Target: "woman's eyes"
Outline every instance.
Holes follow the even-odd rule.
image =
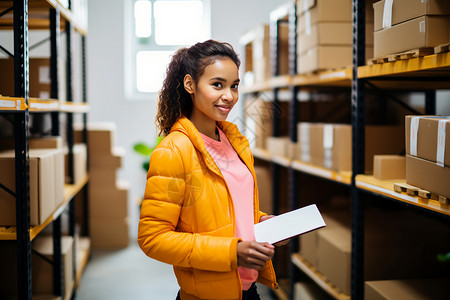
[[[217,82],[212,84],[214,87],[221,88],[223,87],[223,84],[221,82]],[[234,89],[238,89],[239,84],[235,84],[231,85],[231,88]]]

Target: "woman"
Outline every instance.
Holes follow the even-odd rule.
[[[178,50],[174,55],[167,69],[167,73],[159,97],[157,121],[162,134],[166,136],[158,145],[151,155],[144,200],[142,205],[139,226],[138,243],[147,256],[172,265],[181,289],[176,299],[260,299],[256,290],[255,280],[274,288],[278,288],[271,259],[274,254],[274,245],[254,241],[253,225],[270,217],[259,211],[258,194],[252,156],[247,139],[242,136],[235,125],[225,121],[229,113],[238,100],[239,70],[240,61],[230,44],[209,40],[190,47]]]

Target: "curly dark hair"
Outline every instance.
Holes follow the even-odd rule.
[[[207,41],[196,44],[188,48],[182,48],[176,51],[171,60],[166,71],[166,76],[159,94],[158,110],[156,118],[156,123],[160,130],[159,135],[167,135],[175,122],[182,116],[189,117],[192,111],[192,100],[190,94],[184,89],[184,78],[187,74],[191,75],[196,84],[207,66],[219,59],[230,58],[236,65],[239,69],[240,63],[240,59],[230,44],[213,40],[207,40]]]

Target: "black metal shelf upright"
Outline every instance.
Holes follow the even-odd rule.
[[[17,238],[17,262],[18,270],[17,274],[18,290],[18,295],[19,299],[31,299],[31,250],[30,235],[28,230],[30,226],[30,213],[29,160],[29,109],[14,114],[15,120],[14,132],[15,140],[15,156],[16,216]],[[28,0],[22,0],[13,2],[14,28],[14,93],[16,97],[23,97],[27,106],[29,102],[29,82],[28,23]]]
[[[17,256],[17,299],[32,299],[32,248],[30,230],[30,180],[29,175],[30,161],[29,154],[30,120],[29,79],[29,46],[28,42],[29,26],[29,5],[28,0],[15,0],[11,2],[11,7],[0,13],[2,17],[12,11],[14,42],[14,53],[12,54],[2,47],[2,50],[14,58],[14,97],[23,98],[27,108],[6,112],[13,115],[13,119],[15,154],[15,182],[16,192],[7,191],[16,198],[16,236],[15,240]],[[59,57],[61,19],[60,4],[47,2],[49,12],[50,50],[50,97],[58,100],[61,96],[58,87],[58,69]],[[53,294],[63,299],[67,288],[63,283],[63,266],[61,248],[62,227],[61,212],[53,216],[52,224],[53,246],[53,258],[51,262],[53,269]],[[75,29],[67,19],[65,25],[67,49],[66,56],[67,102],[73,102],[72,71],[72,35]],[[74,139],[73,112],[67,112],[66,130],[69,161],[68,165],[69,171],[70,184],[74,184],[74,166],[73,153]],[[84,34],[81,38],[82,88],[83,103],[87,103],[86,82],[86,44]],[[61,135],[60,124],[61,110],[51,111],[51,134],[55,136]],[[69,235],[73,238],[75,234],[75,201],[68,199],[69,229]],[[87,113],[83,110],[83,134],[82,139],[87,145]],[[87,208],[87,193],[88,183],[81,189],[84,194],[85,208]],[[76,263],[75,258],[73,262],[74,280],[76,281]],[[72,298],[76,298],[76,285],[72,292]],[[89,233],[86,224],[84,235]],[[86,214],[83,218],[87,225],[87,220]],[[71,0],[67,9],[71,10]],[[2,184],[1,188],[6,189]],[[75,243],[72,248],[75,250]]]
[[[352,0],[353,46],[353,61],[351,102],[352,108],[352,181],[351,186],[352,212],[351,233],[352,237],[351,252],[351,297],[354,299],[364,299],[364,202],[356,186],[355,179],[357,174],[364,174],[365,140],[364,101],[364,79],[358,78],[358,67],[365,64],[365,0]]]

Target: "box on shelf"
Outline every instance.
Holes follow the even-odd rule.
[[[364,299],[369,300],[385,300],[408,299],[423,299],[444,300],[448,298],[448,287],[450,284],[450,279],[446,278],[426,278],[422,279],[408,279],[390,280],[370,281],[366,281],[364,291],[365,294]]]
[[[113,249],[124,248],[129,245],[129,223],[128,218],[112,220],[107,220],[91,219],[89,226],[91,242],[91,247],[94,249]]]
[[[309,123],[300,122],[298,125],[298,140],[301,146],[302,151],[301,156],[305,162],[310,162],[315,165],[331,169],[340,172],[347,172],[352,170],[352,130],[351,125],[337,124]],[[365,144],[365,168],[367,173],[371,173],[373,169],[373,156],[377,154],[397,154],[402,152],[404,148],[403,133],[403,128],[399,126],[366,126],[365,135],[366,139]]]
[[[41,225],[54,211],[64,199],[64,166],[62,149],[30,149],[29,153],[30,159],[30,167],[29,171],[30,185],[30,226]],[[15,192],[15,155],[14,151],[6,151],[0,153],[0,182],[12,191]],[[16,225],[16,219],[15,198],[4,190],[0,188],[0,225]]]
[[[397,155],[374,155],[374,170],[373,174],[374,178],[381,180],[406,179],[406,160],[405,156]]]
[[[298,31],[298,42],[297,53],[300,55],[309,49],[319,46],[352,46],[353,30],[351,22],[328,22],[324,23],[312,24],[308,30]],[[373,26],[370,24],[366,24],[366,45],[370,46],[373,45]],[[339,56],[334,58],[338,60]]]
[[[30,137],[29,140],[29,149],[52,149],[63,148],[63,140],[61,136],[45,136],[41,137]],[[13,138],[11,139],[7,138],[9,139],[2,139],[0,145],[0,150],[9,150],[14,149],[15,142]]]
[[[436,243],[424,238],[420,235],[416,238],[416,232],[409,232],[404,228],[393,235],[386,235],[386,231],[391,228],[392,223],[401,224],[401,220],[409,220],[407,215],[399,215],[398,212],[390,214],[382,210],[381,214],[372,214],[367,218],[368,228],[365,235],[365,244],[364,275],[367,280],[376,280],[384,278],[403,278],[411,276],[420,276],[434,271],[425,270],[422,260],[429,249],[436,249]],[[317,231],[317,270],[345,294],[350,294],[351,260],[351,228],[350,223],[340,222],[328,223],[326,228]],[[373,220],[386,220],[386,224],[378,226],[373,226]]]
[[[304,74],[322,70],[337,69],[352,66],[352,46],[318,46],[307,50],[303,53],[298,56],[297,68],[299,74]],[[366,57],[373,57],[373,47],[366,47]]]
[[[266,138],[272,136],[273,125],[275,114],[279,120],[279,132],[287,132],[288,122],[288,102],[278,102],[277,106],[271,101],[265,101],[260,98],[249,97],[245,101],[244,115],[245,121],[245,129],[246,127],[245,135],[248,139],[251,147],[254,148],[266,149],[267,147]]]
[[[75,144],[73,147],[73,164],[74,168],[73,173],[74,177],[73,179],[74,183],[77,183],[84,179],[87,174],[87,151],[86,144]],[[68,149],[66,146],[65,150],[65,174],[66,182],[69,183],[69,174],[68,165],[69,161],[68,156]]]
[[[450,198],[450,166],[440,166],[436,163],[431,161],[408,155],[406,157],[406,183],[428,191],[436,195]]]
[[[33,240],[32,249],[40,255],[33,255],[32,260],[32,276],[33,282],[32,289],[34,295],[45,294],[53,294],[53,265],[41,258],[41,255],[52,261],[53,259],[53,240],[52,236],[39,236]],[[63,277],[62,279],[64,288],[64,299],[70,299],[72,292],[74,282],[73,271],[73,238],[69,236],[62,236],[61,241],[61,246]]]
[[[290,141],[289,137],[272,137],[272,136],[266,138],[266,143],[268,152],[273,155],[277,155],[285,157],[288,157],[288,148],[290,145]]]
[[[415,18],[427,15],[450,15],[450,2],[446,0],[397,0],[393,1],[393,5],[391,7],[387,7],[386,16],[384,14],[386,2],[387,1],[383,0],[373,4],[374,18],[374,31],[383,30],[383,19],[386,19],[387,24],[395,25]]]
[[[396,25],[385,29],[380,30],[374,33],[374,57],[382,57],[393,54],[416,49],[434,47],[441,44],[449,43],[450,39],[449,36],[450,16],[422,16]]]
[[[100,187],[112,187],[115,185],[117,177],[117,169],[113,167],[110,167],[106,166],[104,167],[100,167],[90,168],[89,173],[89,181],[92,185]]]
[[[49,152],[52,156],[53,160],[54,172],[53,171],[54,177],[53,185],[54,189],[54,194],[55,208],[58,208],[64,201],[64,186],[65,182],[64,177],[64,168],[65,170],[64,161],[64,154],[62,148],[55,149],[30,149],[30,156],[32,152],[38,155],[47,155]]]
[[[253,76],[244,75],[245,78],[251,78],[251,80],[246,80],[245,84],[250,85],[254,83],[259,83],[264,82],[273,77],[273,68],[271,64],[270,41],[270,26],[267,24],[260,24],[252,29],[243,36],[241,38],[240,42],[243,46],[245,50],[245,66],[244,68],[245,74],[249,73]],[[288,53],[289,49],[288,40],[289,30],[287,24],[280,24],[278,36],[279,40],[279,53],[282,53],[278,56],[279,70],[279,74],[281,75],[289,73],[288,64]]]
[[[311,23],[326,21],[332,21],[336,22],[343,21],[352,21],[352,0],[297,0],[297,12],[298,16],[302,16],[306,14],[310,14]]]
[[[99,122],[97,123],[89,123],[87,126],[88,150],[89,160],[94,159],[98,156],[110,155],[113,148],[116,144],[116,132],[117,128],[115,122]],[[74,134],[75,132],[75,143],[83,143],[82,136],[82,131],[77,125]]]
[[[255,174],[256,174],[259,198],[259,203],[260,211],[269,214],[273,214],[272,188],[272,178],[270,170],[269,168],[255,166]]]
[[[438,152],[440,156],[440,162],[446,166],[450,166],[450,137],[446,139],[446,135],[450,135],[450,117],[442,116],[405,116],[405,138],[406,154],[427,160],[433,162],[437,162]],[[442,142],[438,143],[439,136],[442,140]],[[440,125],[442,129],[438,129]]]
[[[37,97],[46,99],[50,98],[50,60],[47,58],[29,58],[29,97]],[[0,94],[7,96],[14,96],[14,76],[4,76],[0,82]],[[10,70],[10,74],[13,74],[14,66],[14,62],[12,58],[5,59],[0,59],[0,70]]]

